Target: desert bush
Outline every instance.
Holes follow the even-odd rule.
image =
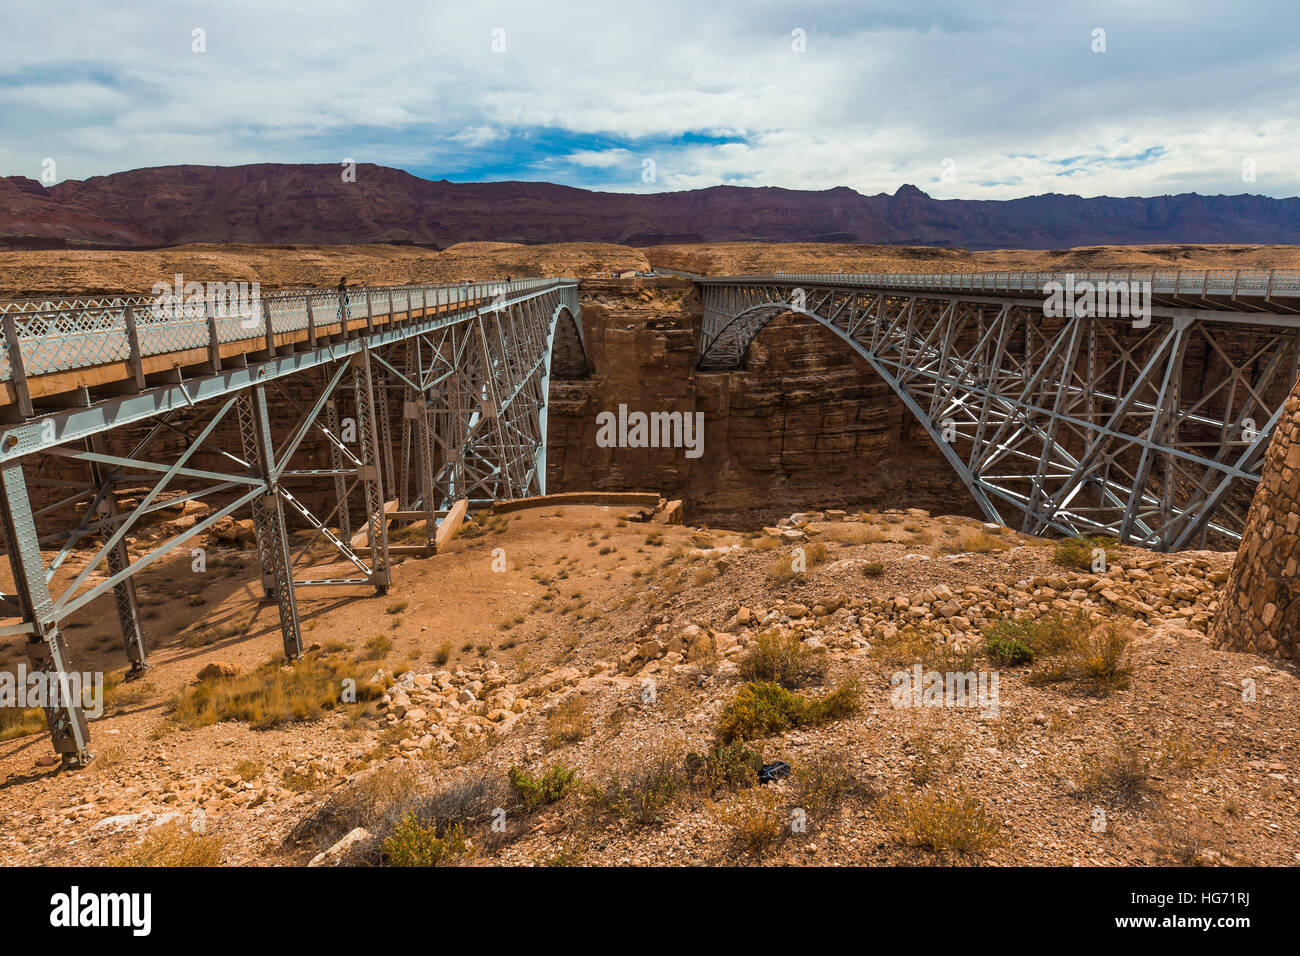
[[[265,769],[265,765],[264,761],[250,758],[245,758],[236,762],[232,768],[235,774],[243,781],[252,781],[261,775]]]
[[[1129,684],[1133,669],[1130,652],[1132,636],[1128,628],[1116,622],[1109,622],[1097,628],[1090,634],[1080,665],[1081,676],[1091,682],[1096,692],[1103,693],[1126,688]]]
[[[845,682],[824,697],[809,699],[788,690],[773,682],[750,682],[744,684],[719,717],[717,732],[719,742],[723,744],[770,736],[799,726],[812,725],[842,718],[856,710],[860,690],[854,681]]]
[[[1078,783],[1072,794],[1090,799],[1113,798],[1128,803],[1137,803],[1151,788],[1151,762],[1135,748],[1124,747],[1119,749],[1087,754],[1081,758]]]
[[[868,577],[876,577],[880,576],[885,572],[886,568],[884,563],[880,561],[869,561],[862,565],[862,573]]]
[[[393,828],[391,832],[381,843],[381,849],[389,864],[399,867],[429,867],[454,865],[472,854],[465,838],[463,828],[458,824],[451,825],[440,835],[435,822],[423,823],[412,810],[406,814]]]
[[[984,554],[1001,552],[1009,550],[1012,546],[1010,542],[998,535],[994,535],[984,532],[961,537],[956,543],[957,550],[962,553],[973,553]]]
[[[1033,663],[1035,652],[1023,631],[1014,621],[1000,620],[984,629],[984,649],[990,660],[996,664],[1011,667]]]
[[[525,810],[530,812],[559,801],[571,789],[576,780],[576,772],[557,764],[552,766],[539,776],[533,776],[513,764],[509,769],[508,778],[517,798]]]
[[[743,680],[759,682],[775,682],[788,689],[793,689],[810,680],[815,681],[823,675],[824,667],[818,655],[807,648],[796,634],[783,635],[775,630],[768,630],[759,634],[739,663],[740,676]]]
[[[602,787],[587,787],[586,802],[589,810],[602,817],[614,817],[643,825],[661,822],[661,813],[689,784],[683,765],[672,754],[662,753],[655,755],[646,765],[613,774]]]
[[[372,832],[381,832],[390,828],[412,807],[419,794],[418,778],[412,771],[384,766],[359,776],[332,792],[322,804],[297,824],[289,834],[288,841],[295,844],[310,840],[322,848],[332,845],[339,837],[360,826]]]
[[[975,855],[985,853],[1000,841],[1000,825],[978,799],[963,795],[947,795],[925,791],[917,794],[889,794],[881,803],[882,818],[893,827],[901,840],[936,852],[947,851]]]
[[[552,711],[547,720],[546,740],[550,747],[557,747],[580,740],[591,734],[591,721],[584,699],[577,693],[570,695]]]
[[[786,831],[785,824],[777,798],[770,790],[759,786],[741,792],[732,803],[722,807],[720,813],[721,821],[731,832],[733,839],[747,853],[757,855],[766,851],[782,839]]]
[[[822,754],[796,764],[792,771],[798,805],[804,810],[810,822],[816,824],[824,821],[828,815],[848,797],[858,792],[858,784],[842,752]]]

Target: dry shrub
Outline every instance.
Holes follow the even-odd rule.
[[[1094,559],[1093,551],[1099,548],[1104,551],[1106,567],[1110,565],[1114,549],[1119,547],[1120,541],[1116,538],[1105,536],[1087,536],[1067,539],[1056,543],[1053,549],[1053,562],[1061,566],[1091,572]]]
[[[373,833],[389,830],[413,806],[419,794],[418,779],[413,771],[385,766],[355,778],[332,792],[323,803],[295,826],[288,838],[289,843],[298,844],[310,839],[320,849],[331,846],[343,835],[358,827],[363,827]]]
[[[850,768],[844,754],[840,751],[817,755],[797,764],[793,769],[793,779],[798,806],[804,810],[810,823],[816,825],[824,823],[831,813],[847,799],[867,792],[861,785]]]
[[[731,832],[733,839],[747,854],[758,855],[764,853],[780,841],[787,831],[778,800],[773,792],[763,787],[755,787],[741,792],[732,803],[723,806],[719,813],[721,821]]]
[[[949,851],[964,854],[977,855],[985,853],[1000,842],[1000,825],[978,799],[964,795],[947,795],[927,791],[912,795],[890,794],[881,803],[882,819],[895,830],[901,841],[937,852]]]
[[[819,655],[807,648],[796,634],[783,635],[775,630],[768,630],[759,634],[739,664],[740,675],[743,680],[761,682],[775,682],[788,689],[795,689],[804,683],[818,681],[824,673],[824,665]]]
[[[585,701],[580,695],[575,693],[570,695],[553,710],[548,718],[546,737],[548,745],[554,748],[582,740],[591,733],[591,721]]]
[[[1074,791],[1075,796],[1093,799],[1111,798],[1134,805],[1151,792],[1151,762],[1134,747],[1123,747],[1116,750],[1087,754],[1080,761],[1079,782]]]

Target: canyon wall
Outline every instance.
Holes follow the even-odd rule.
[[[1283,415],[1267,449],[1260,486],[1252,501],[1246,525],[1221,608],[1212,628],[1212,636],[1219,646],[1295,660],[1300,659],[1300,463],[1300,383],[1296,385],[1284,407]]]
[[[552,381],[548,429],[548,490],[654,490],[685,500],[690,521],[755,525],[807,508],[916,506],[949,513],[979,514],[959,480],[887,385],[832,333],[811,320],[787,315],[772,322],[752,344],[744,370],[703,373],[695,369],[700,310],[695,294],[683,283],[645,283],[638,289],[584,282],[582,303],[586,341],[597,374],[585,381]],[[599,447],[597,415],[605,410],[616,413],[621,403],[630,411],[700,413],[703,417],[702,455],[689,459],[684,449]]]

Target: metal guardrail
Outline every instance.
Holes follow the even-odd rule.
[[[136,365],[144,357],[202,348],[210,350],[235,341],[257,341],[281,334],[340,325],[343,313],[336,289],[282,291],[245,297],[217,292],[200,296],[155,296],[147,295],[20,299],[0,302],[0,330],[4,333],[0,354],[0,382],[13,380],[16,364],[26,378],[129,360]],[[481,283],[347,288],[347,321],[380,318],[413,310],[424,310],[532,290],[566,280],[547,278]],[[210,283],[210,287],[232,287],[239,283]]]
[[[1096,283],[1150,283],[1152,295],[1209,297],[1220,296],[1230,299],[1245,296],[1269,299],[1277,297],[1300,300],[1300,270],[1258,270],[1138,270],[1091,272],[1005,272],[916,274],[894,273],[855,274],[841,273],[819,274],[780,273],[749,275],[695,277],[695,281],[702,284],[746,282],[800,282],[933,291],[1042,294],[1048,282],[1066,283],[1072,277],[1075,284],[1085,281]]]

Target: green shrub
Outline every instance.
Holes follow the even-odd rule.
[[[532,811],[551,804],[561,799],[573,785],[576,779],[576,772],[557,764],[549,768],[540,776],[533,776],[514,765],[511,766],[508,773],[509,781],[525,810]]]
[[[848,681],[824,697],[810,700],[788,690],[773,682],[746,682],[720,715],[717,732],[719,742],[725,744],[779,734],[795,727],[816,724],[842,718],[856,710],[860,690],[856,682]]]
[[[718,735],[720,742],[727,743],[768,736],[786,731],[805,722],[808,704],[804,698],[772,682],[747,682],[741,688],[734,699],[726,706],[719,718]]]
[[[424,824],[414,812],[408,812],[394,827],[391,833],[382,843],[382,850],[391,865],[399,867],[429,867],[453,865],[470,855],[470,848],[464,836],[463,829],[459,824],[448,827],[442,836],[438,835],[436,823]]]

